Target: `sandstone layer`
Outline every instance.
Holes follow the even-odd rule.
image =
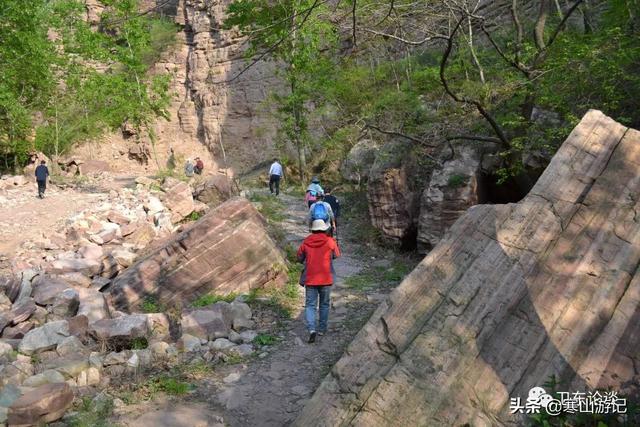
[[[355,338],[300,415],[296,424],[305,426],[310,419],[317,425],[397,426],[416,425],[492,425],[524,422],[509,412],[510,397],[527,398],[528,391],[555,376],[567,392],[611,387],[623,393],[637,392],[640,339],[640,223],[636,220],[640,202],[640,132],[621,125],[592,109],[572,132],[530,193],[519,204],[474,206],[454,224],[451,230],[378,309]]]
[[[234,198],[217,207],[183,231],[124,271],[113,281],[107,298],[113,306],[121,310],[130,311],[148,297],[153,297],[159,302],[168,306],[174,303],[192,300],[203,294],[214,292],[218,294],[245,293],[255,288],[270,284],[282,283],[286,274],[285,261],[273,241],[266,232],[264,219],[248,200],[241,198]]]

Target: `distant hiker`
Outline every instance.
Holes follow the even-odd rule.
[[[194,174],[195,167],[191,159],[187,159],[184,169],[186,177],[192,177]]]
[[[274,192],[274,185],[275,187],[275,193],[277,197],[279,194],[280,180],[283,175],[283,169],[277,158],[274,158],[272,165],[270,166],[269,175],[269,188],[272,195]]]
[[[313,203],[315,203],[319,196],[320,195],[324,194],[324,191],[320,185],[320,179],[315,175],[312,179],[312,183],[308,186],[305,195],[305,201],[310,208]]]
[[[334,217],[334,230],[337,229],[337,223],[340,216],[340,203],[337,197],[332,195],[332,190],[329,186],[325,189],[325,193],[323,201],[327,203],[331,206]]]
[[[324,335],[327,331],[330,302],[330,288],[335,279],[335,272],[333,266],[333,259],[340,256],[340,250],[335,240],[326,234],[328,226],[323,220],[316,220],[312,223],[311,234],[303,241],[297,252],[298,261],[305,264],[299,282],[305,289],[305,317],[309,335],[308,343],[314,343],[317,334]],[[316,327],[316,308],[319,304],[319,323]]]
[[[38,197],[42,199],[44,198],[46,187],[47,178],[49,177],[49,172],[47,167],[45,164],[45,160],[41,160],[39,167],[38,165],[35,170],[35,175],[37,183],[38,189]]]
[[[194,171],[195,173],[201,175],[204,167],[203,161],[198,157],[195,158],[196,163],[195,164]]]
[[[331,205],[323,200],[324,197],[323,194],[319,194],[317,200],[310,206],[309,210],[308,219],[310,228],[315,220],[322,220],[328,226],[327,231],[328,229],[330,234],[334,228],[335,230],[335,217]]]
[[[174,170],[176,166],[176,160],[174,150],[173,148],[170,148],[169,156],[167,162],[167,169],[172,170]]]

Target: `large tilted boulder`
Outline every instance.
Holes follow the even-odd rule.
[[[518,204],[474,206],[458,220],[447,235],[374,313],[301,413],[295,425],[307,425],[309,420],[319,420],[316,425],[400,426],[413,425],[503,425],[510,422],[524,424],[523,415],[510,415],[510,398],[528,399],[528,391],[555,376],[560,391],[573,392],[609,387],[624,394],[637,395],[637,368],[640,364],[640,233],[637,213],[640,208],[640,132],[622,126],[597,111],[589,111],[573,131],[529,194]]]
[[[121,273],[112,283],[107,297],[113,307],[125,311],[130,311],[142,302],[145,297],[152,296],[158,301],[168,305],[182,301],[190,301],[203,294],[213,292],[220,294],[241,293],[270,284],[281,284],[286,274],[284,259],[265,229],[265,222],[257,210],[246,199],[234,198],[214,209],[180,233]]]

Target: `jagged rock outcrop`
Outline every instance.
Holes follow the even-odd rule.
[[[423,192],[421,197],[417,239],[418,249],[424,252],[434,247],[453,224],[469,207],[478,203],[478,173],[480,172],[481,154],[477,147],[462,145],[456,148],[454,158],[444,162],[440,168],[434,169],[427,187]]]
[[[384,236],[398,243],[405,241],[415,241],[415,237],[419,208],[419,200],[420,188],[415,178],[420,175],[418,166],[415,158],[412,154],[412,142],[400,139],[396,139],[387,143],[380,148],[370,169],[367,195],[370,218],[373,226],[381,231]]]
[[[244,198],[234,198],[217,207],[182,232],[123,272],[113,281],[107,298],[113,307],[127,311],[137,306],[145,297],[152,296],[158,301],[165,304],[194,299],[200,295],[213,291],[220,294],[241,293],[272,283],[282,283],[286,274],[284,259],[265,229],[265,221],[255,208]]]
[[[376,154],[380,148],[380,143],[371,139],[366,139],[357,142],[351,149],[345,159],[341,164],[340,171],[343,178],[354,183],[367,182],[370,170],[376,158]]]
[[[398,426],[415,425],[497,425],[524,422],[509,413],[509,397],[527,398],[530,388],[544,384],[553,374],[566,392],[610,387],[622,393],[637,392],[640,361],[640,222],[636,221],[639,204],[640,132],[626,128],[597,111],[589,111],[573,131],[529,194],[519,204],[474,206],[456,222],[448,234],[381,305],[346,350],[297,419],[297,426],[316,419],[318,425]]]

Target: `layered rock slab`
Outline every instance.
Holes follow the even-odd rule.
[[[219,294],[242,293],[269,284],[282,284],[286,276],[285,260],[273,241],[266,232],[264,219],[248,200],[241,198],[234,198],[217,207],[180,233],[121,273],[112,283],[107,298],[111,306],[124,311],[132,310],[147,297],[152,296],[161,303],[166,304],[192,300],[201,295],[212,292]]]
[[[509,414],[509,399],[516,396],[526,400],[528,390],[556,377],[568,392],[611,387],[622,392],[637,392],[637,377],[634,368],[640,361],[640,273],[640,223],[636,222],[640,190],[640,132],[623,127],[598,111],[590,111],[573,131],[529,194],[519,204],[474,206],[458,220],[447,235],[374,313],[302,411],[295,425],[304,425],[307,420],[320,420],[317,425],[487,425],[523,423],[519,416]]]

